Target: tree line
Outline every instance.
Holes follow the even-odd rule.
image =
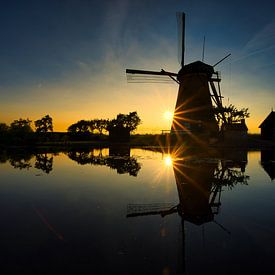
[[[20,118],[13,121],[9,126],[5,123],[0,123],[0,143],[22,144],[24,145],[31,144],[38,141],[49,141],[59,139],[61,135],[64,140],[88,140],[95,136],[107,135],[108,131],[110,136],[112,132],[118,132],[122,136],[126,133],[130,135],[130,132],[134,131],[141,122],[137,112],[131,112],[128,114],[118,114],[116,118],[111,120],[107,119],[103,119],[81,120],[71,125],[67,128],[67,135],[53,133],[53,120],[50,115],[46,115],[40,119],[34,121],[34,130],[31,125],[32,121],[33,120]]]
[[[39,135],[49,132],[53,132],[53,120],[49,115],[45,115],[45,116],[35,121],[34,120],[35,132],[31,126],[32,121],[28,118],[26,119],[20,118],[13,121],[9,126],[5,123],[0,123],[0,143],[10,144],[28,145],[34,143],[38,139]]]
[[[96,132],[100,134],[101,135],[104,133],[109,132],[116,128],[120,130],[125,129],[131,132],[134,131],[141,122],[140,118],[139,117],[136,112],[131,112],[128,114],[118,114],[116,118],[111,120],[105,119],[82,120],[79,121],[73,124],[68,127],[67,131],[71,133],[92,133],[92,134]]]

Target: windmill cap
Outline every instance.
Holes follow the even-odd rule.
[[[200,73],[207,74],[208,77],[211,77],[214,72],[214,70],[213,66],[207,64],[200,61],[197,61],[186,65],[182,67],[178,74],[178,79],[179,79],[183,76],[187,74],[194,74]]]

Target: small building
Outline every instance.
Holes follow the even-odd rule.
[[[245,122],[245,119],[241,119],[241,121],[239,122],[227,124],[224,124],[222,128],[224,137],[224,140],[228,142],[239,142],[244,141],[248,138],[247,137],[248,128]]]
[[[109,140],[112,142],[129,142],[130,140],[130,129],[125,127],[116,126],[109,129]]]
[[[275,112],[272,110],[270,113],[260,125],[259,127],[261,130],[261,138],[267,140],[275,140]]]

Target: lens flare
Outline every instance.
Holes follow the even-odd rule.
[[[163,115],[164,119],[171,121],[172,121],[173,117],[173,113],[170,111],[165,111]]]
[[[172,166],[173,162],[172,157],[169,155],[168,155],[164,157],[164,162],[166,166]]]

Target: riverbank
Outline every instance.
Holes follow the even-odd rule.
[[[130,141],[131,142],[114,143],[107,140],[108,139],[102,140],[78,141],[52,141],[40,142],[32,144],[26,146],[18,145],[10,145],[0,144],[0,148],[14,148],[12,149],[21,148],[37,148],[61,150],[65,150],[77,148],[87,148],[91,147],[95,148],[128,146],[133,147],[161,147],[165,148],[170,147],[174,147],[179,145],[186,144],[186,146],[204,146],[205,148],[206,143],[200,142],[190,142],[190,138],[186,139],[187,140],[182,139],[182,142],[178,142],[176,144],[164,135],[152,135],[149,134],[145,135],[132,135]],[[214,141],[206,146],[213,148],[227,148],[238,149],[238,148],[250,150],[259,150],[268,149],[275,150],[275,141],[263,140],[260,137],[260,135],[248,135],[247,139],[235,141]]]

